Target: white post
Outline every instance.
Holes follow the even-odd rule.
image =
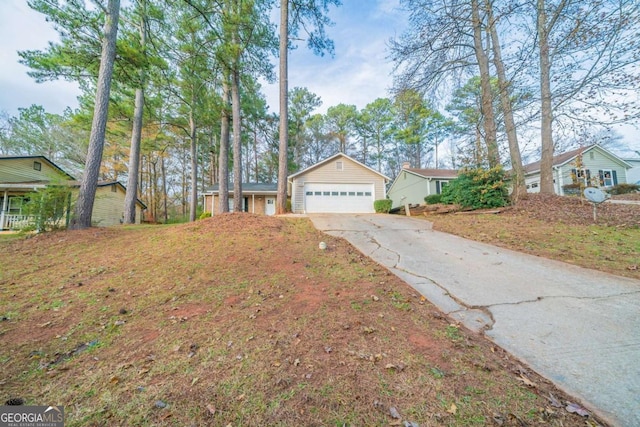
[[[5,214],[7,210],[8,198],[8,194],[7,190],[4,190],[2,208],[0,211],[0,230],[4,229],[5,225]]]

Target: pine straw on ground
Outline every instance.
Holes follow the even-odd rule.
[[[551,195],[529,194],[514,206],[495,210],[490,214],[483,214],[483,210],[470,214],[453,213],[441,215],[427,214],[426,218],[434,223],[434,229],[447,232],[471,239],[493,244],[515,250],[624,276],[640,279],[640,204],[603,203],[596,207],[596,221],[593,220],[593,205],[581,198]],[[619,199],[638,200],[637,194],[614,197]]]
[[[241,214],[227,214],[185,225],[97,229],[49,234],[7,243],[0,241],[0,249],[11,256],[0,259],[0,332],[3,344],[0,350],[2,400],[21,398],[28,404],[65,405],[66,426],[255,426],[396,425],[451,426],[479,424],[573,426],[598,425],[596,417],[585,418],[564,409],[567,402],[576,402],[492,343],[454,324],[403,282],[363,256],[345,241],[317,232],[307,219],[289,219]],[[317,248],[320,241],[327,242],[327,251]]]

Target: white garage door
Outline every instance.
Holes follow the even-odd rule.
[[[310,183],[305,185],[304,192],[305,211],[308,213],[373,213],[374,193],[374,188],[373,184],[330,184]]]

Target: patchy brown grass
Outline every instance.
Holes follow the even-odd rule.
[[[575,197],[566,197],[531,194],[515,206],[502,210],[497,214],[470,213],[438,215],[427,215],[427,219],[434,222],[434,229],[507,248],[623,276],[640,279],[640,205],[632,205],[605,203],[599,206],[596,211],[597,221],[593,220],[593,208],[590,203]],[[633,200],[640,200],[636,194],[617,197]]]
[[[563,406],[571,399],[501,349],[454,324],[400,280],[363,256],[344,241],[317,232],[307,219],[272,218],[245,214],[228,214],[184,225],[135,227],[63,232],[10,241],[0,239],[0,339],[0,399],[21,398],[28,404],[64,405],[68,426],[288,426],[401,425],[408,422],[426,426],[495,425],[513,426],[532,425],[571,426],[597,425],[597,420],[566,412]],[[328,250],[318,250],[319,241],[326,241]]]

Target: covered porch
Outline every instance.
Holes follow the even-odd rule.
[[[46,187],[46,184],[42,182],[32,182],[30,183],[15,183],[9,184],[5,183],[0,186],[0,231],[5,230],[19,230],[35,222],[36,217],[32,215],[28,215],[22,210],[26,201],[25,196],[29,193]]]

